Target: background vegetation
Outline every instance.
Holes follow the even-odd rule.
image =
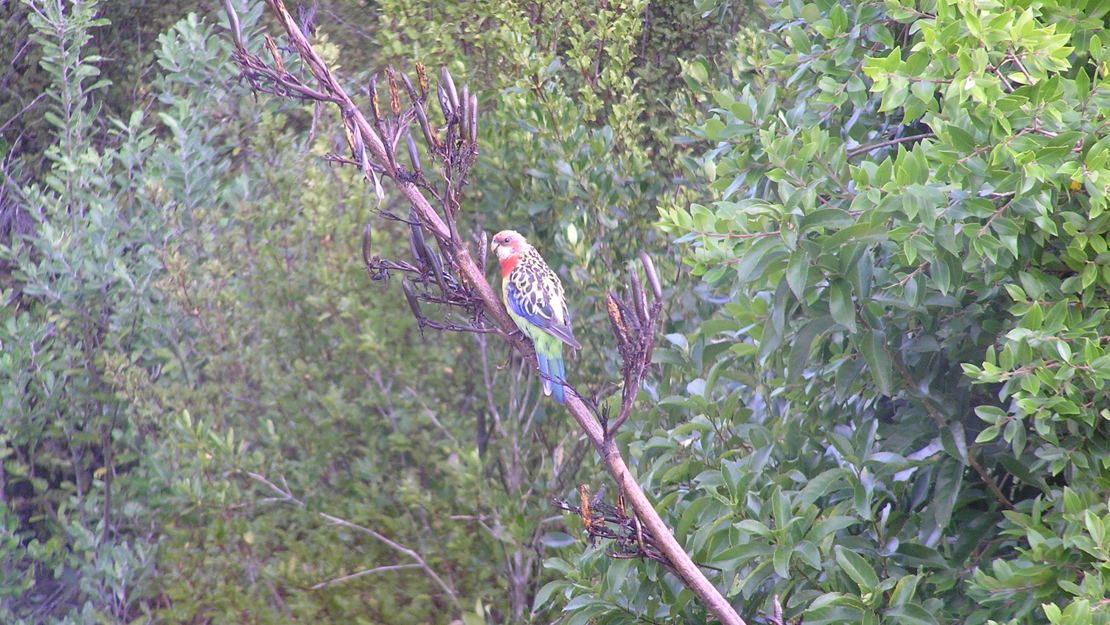
[[[1108,7],[1098,1],[674,2],[331,2],[302,7],[316,21],[315,41],[355,87],[388,64],[446,66],[480,93],[479,156],[460,221],[478,233],[514,226],[534,240],[567,284],[583,351],[573,363],[572,382],[602,400],[614,391],[619,364],[601,303],[640,248],[651,252],[666,280],[668,322],[654,373],[619,441],[677,536],[749,623],[768,622],[780,597],[786,619],[808,623],[1108,623],[1110,570],[1110,364],[1107,292],[1110,286]],[[25,0],[4,5],[0,111],[0,298],[0,623],[706,623],[705,609],[656,563],[611,558],[548,503],[605,474],[556,404],[541,399],[534,380],[494,338],[421,331],[400,300],[395,282],[371,279],[360,265],[360,232],[373,220],[377,250],[404,256],[406,233],[376,218],[377,200],[358,173],[323,159],[344,144],[332,112],[256,95],[240,82],[220,7],[210,4]],[[250,45],[258,50],[272,25],[259,3],[237,2]]]

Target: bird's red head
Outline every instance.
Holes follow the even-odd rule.
[[[522,256],[527,250],[529,245],[522,235],[512,230],[505,230],[493,235],[493,249],[499,260],[503,277],[514,269]]]

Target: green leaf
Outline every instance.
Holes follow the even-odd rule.
[[[892,395],[894,387],[893,374],[893,364],[889,355],[886,350],[885,339],[881,331],[875,329],[868,331],[864,331],[859,337],[859,348],[867,363],[870,371],[880,393],[887,396]]]
[[[945,129],[954,147],[961,152],[972,152],[976,147],[974,138],[965,130],[955,125],[950,125]]]
[[[803,489],[795,497],[794,508],[801,510],[833,491],[835,486],[846,484],[845,480],[846,470],[839,467],[835,467],[822,472],[808,481]]]
[[[998,424],[1007,419],[1007,413],[999,407],[988,405],[983,405],[975,408],[974,411],[977,416],[984,421],[990,424]]]
[[[809,362],[812,343],[816,337],[824,333],[834,326],[834,320],[828,316],[822,316],[811,320],[796,333],[791,343],[788,370],[788,381],[795,382],[800,380],[803,372]]]
[[[608,568],[605,575],[606,586],[608,591],[614,593],[619,593],[626,580],[629,580],[629,572],[634,562],[630,559],[611,559],[608,563]]]
[[[976,436],[975,443],[978,444],[990,442],[996,439],[1000,433],[1000,427],[997,425],[991,425],[983,430]]]
[[[943,258],[935,258],[929,267],[932,281],[936,289],[943,294],[947,295],[949,291],[951,284],[949,268]]]
[[[790,561],[792,554],[792,549],[786,547],[782,545],[778,545],[775,549],[772,560],[774,570],[779,577],[786,579],[790,579]]]
[[[892,608],[886,611],[886,616],[892,618],[898,623],[902,625],[937,625],[938,623],[934,615],[916,603],[910,603],[897,608]]]
[[[810,265],[808,256],[803,250],[796,250],[791,256],[786,269],[785,275],[787,282],[795,296],[800,300],[805,300],[805,290],[808,284],[808,278]]]
[[[734,524],[734,527],[739,530],[746,533],[753,534],[765,539],[770,537],[771,533],[769,528],[761,522],[753,519],[747,519]]]
[[[741,257],[740,262],[736,264],[734,270],[740,283],[748,283],[759,279],[763,274],[763,270],[770,262],[783,256],[786,252],[782,245],[782,240],[777,237],[762,237],[748,248]]]
[[[861,556],[853,551],[849,550],[837,545],[835,549],[835,556],[838,565],[860,588],[864,592],[869,592],[877,588],[879,584],[879,579],[873,567]]]
[[[832,318],[838,323],[844,326],[852,333],[856,333],[856,312],[850,296],[849,289],[846,283],[842,281],[838,281],[833,283],[829,289],[829,305]]]
[[[554,580],[544,585],[536,594],[533,602],[532,611],[535,612],[546,606],[549,599],[557,592],[571,586],[570,583],[564,580]]]
[[[822,251],[831,252],[850,242],[867,243],[884,242],[888,240],[887,230],[884,226],[865,223],[860,223],[840,230],[819,240]]]
[[[1064,499],[1064,510],[1069,514],[1076,515],[1085,510],[1085,505],[1079,495],[1071,487],[1064,487],[1063,491]]]
[[[934,492],[934,502],[932,507],[935,520],[940,528],[946,528],[951,519],[952,511],[959,496],[962,484],[962,477],[965,465],[953,460],[943,460],[937,472],[936,486]]]
[[[859,518],[843,516],[833,516],[817,523],[806,536],[807,539],[815,542],[819,542],[829,535],[862,522]]]
[[[922,577],[919,575],[908,575],[899,579],[891,593],[890,602],[889,602],[892,609],[900,608],[906,605],[914,596],[916,592],[917,586]]]
[[[574,537],[564,532],[548,532],[541,537],[541,541],[545,546],[553,548],[559,548],[569,546],[576,543],[577,541]]]
[[[962,423],[958,421],[954,421],[941,431],[941,441],[945,451],[965,465],[968,465],[968,452],[965,432]]]

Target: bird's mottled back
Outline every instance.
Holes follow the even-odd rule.
[[[520,330],[532,340],[535,346],[545,394],[550,394],[561,403],[565,401],[565,369],[561,346],[565,344],[575,349],[582,349],[569,324],[570,318],[561,282],[537,251],[517,232],[506,230],[493,236],[493,248],[499,260],[502,272],[502,290],[508,312]]]
[[[562,325],[568,325],[569,317],[566,308],[564,290],[560,280],[535,249],[530,246],[521,256],[517,265],[508,277],[508,282],[517,289],[520,295],[519,302],[527,313],[548,318]]]

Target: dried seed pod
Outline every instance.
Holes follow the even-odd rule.
[[[362,233],[362,244],[361,246],[362,256],[365,265],[369,268],[371,260],[371,251],[372,227],[370,222],[367,222]]]
[[[343,128],[348,145],[350,149],[350,152],[353,158],[358,158],[358,144],[355,138],[355,134],[350,124],[345,117],[343,120]]]
[[[644,268],[646,277],[656,301],[662,301],[662,293],[661,284],[650,256],[645,252],[641,250],[640,255],[641,264]]]
[[[371,105],[371,112],[375,122],[379,121],[381,118],[380,106],[376,89],[377,77],[377,72],[370,77],[369,89]]]
[[[630,284],[632,292],[633,303],[640,326],[642,327],[647,324],[648,320],[646,301],[644,291],[637,272],[633,266],[630,275]]]
[[[469,89],[468,85],[464,84],[462,90],[461,96],[459,100],[459,124],[461,125],[459,135],[464,141],[468,136],[468,125],[469,116],[468,112],[469,100]]]
[[[423,267],[425,264],[422,258],[420,250],[417,242],[415,233],[410,231],[409,243],[411,256],[418,267]]]
[[[447,69],[443,67],[442,74],[443,82],[452,106],[452,110],[458,110],[460,106],[459,98],[453,78]]]
[[[489,236],[487,232],[483,230],[479,233],[477,238],[478,250],[478,263],[480,271],[484,274],[486,269],[487,263],[488,248]]]
[[[442,285],[443,265],[442,260],[438,253],[424,245],[430,258],[432,270],[437,279],[441,281],[441,287]]]
[[[476,94],[470,94],[470,104],[468,108],[469,118],[467,125],[471,144],[477,144],[477,113],[478,103]]]
[[[401,73],[400,76],[403,83],[405,87],[406,91],[409,95],[412,102],[415,107],[419,102],[419,98],[409,78],[405,73]]]
[[[585,484],[579,485],[580,507],[580,517],[583,523],[584,528],[588,531],[592,525],[592,517],[590,508],[589,493],[589,487]]]
[[[361,166],[365,168],[369,165],[367,156],[365,152],[363,139],[361,133],[355,128],[353,128],[352,124],[348,118],[344,117],[343,121],[348,141],[351,146],[353,158],[359,162]]]
[[[616,298],[610,293],[606,293],[606,304],[608,313],[612,324],[614,328],[619,348],[623,348],[628,343],[629,337],[629,333],[624,321],[623,316],[617,304]]]
[[[370,169],[368,161],[364,159],[363,166],[366,177],[373,183],[375,195],[378,201],[379,205],[384,201],[385,197],[384,189],[377,173]],[[365,158],[365,150],[363,153]]]
[[[395,73],[392,67],[387,67],[386,72],[387,80],[390,92],[390,105],[394,116],[398,116],[401,112],[400,101],[396,80]]]
[[[356,129],[352,129],[348,136],[349,141],[353,140],[354,158],[358,160],[361,169],[365,177],[373,183],[375,194],[378,200],[379,204],[384,201],[385,196],[384,191],[377,173],[373,169],[361,133]],[[344,122],[345,126],[350,123],[345,117]]]
[[[423,319],[417,297],[410,283],[406,278],[402,278],[402,288],[407,302],[413,315],[418,321]]]
[[[429,124],[423,102],[414,105],[414,109],[420,126],[430,151],[439,145],[438,139]]]
[[[265,41],[266,45],[273,59],[275,65],[280,72],[285,72],[285,70],[280,54],[274,41],[269,35],[265,35]]]
[[[415,210],[410,209],[409,213],[410,225],[410,242],[415,262],[423,266],[424,271],[428,271],[432,269],[431,253],[423,233],[423,228],[417,221]]]
[[[425,252],[427,255],[429,269],[440,288],[441,295],[445,298],[449,298],[451,291],[448,287],[447,280],[450,277],[445,274],[441,257],[425,243]]]
[[[422,170],[415,142],[412,137],[411,132],[406,132],[406,143],[410,160],[414,173],[421,174]]]
[[[235,44],[238,50],[244,50],[242,35],[242,30],[239,18],[231,0],[224,0],[225,9],[228,16],[229,24]]]
[[[422,100],[427,100],[429,89],[429,83],[426,68],[422,63],[417,63],[416,68],[418,79],[418,83],[420,90],[420,95]]]
[[[440,85],[437,89],[437,94],[442,111],[445,119],[450,119],[453,109],[445,89]]]

